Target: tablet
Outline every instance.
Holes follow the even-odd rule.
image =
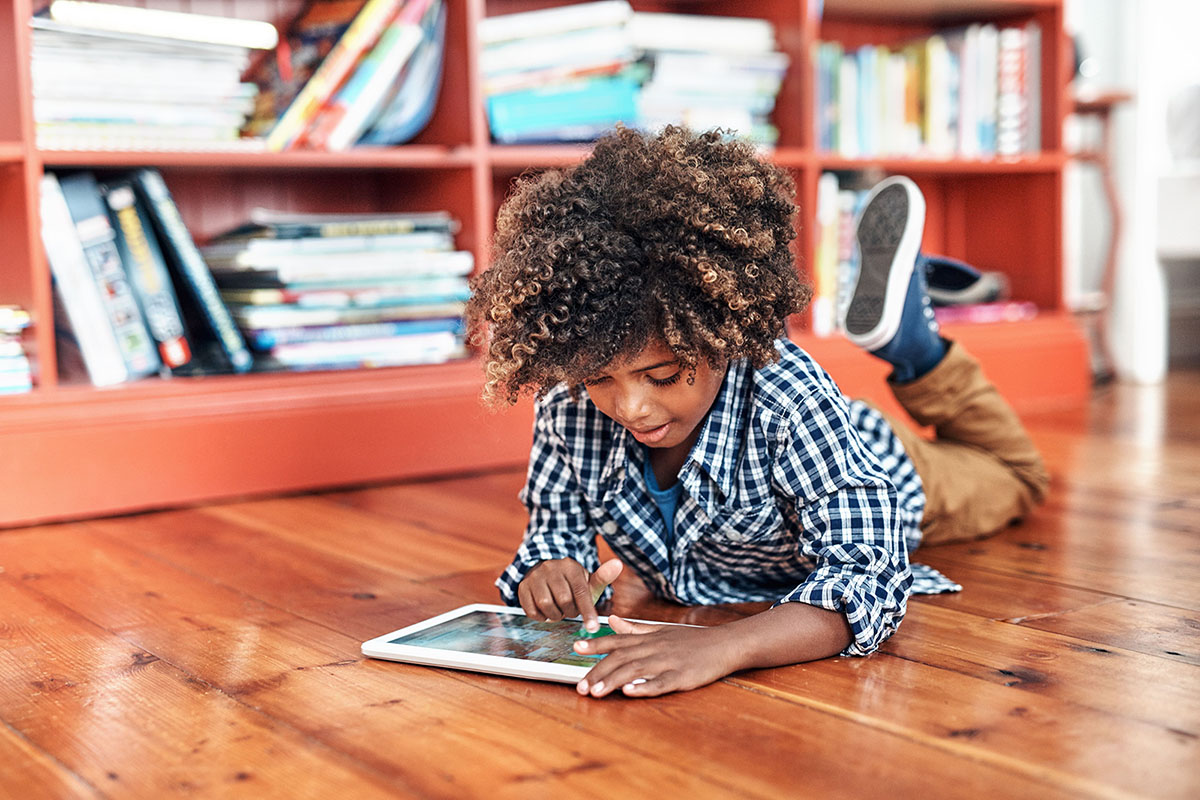
[[[578,682],[604,655],[580,655],[573,650],[573,643],[582,638],[595,638],[613,633],[605,617],[600,617],[601,627],[597,633],[586,633],[578,617],[554,622],[540,622],[524,615],[520,608],[474,603],[362,643],[362,653],[369,657],[417,664],[470,670],[501,675],[570,683]]]

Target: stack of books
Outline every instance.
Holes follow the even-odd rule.
[[[53,279],[59,376],[68,382],[78,377],[101,387],[155,375],[192,374],[203,372],[243,372],[251,368],[251,356],[234,324],[159,172],[142,168],[132,173],[108,176],[102,183],[89,171],[44,175],[40,186],[42,237]]]
[[[244,129],[245,135],[262,139],[270,151],[301,149],[343,150],[359,144],[392,145],[410,140],[431,120],[441,82],[447,8],[445,0],[333,0],[304,4],[300,15],[290,23],[279,51],[256,61],[248,72],[259,92],[252,115]]]
[[[256,367],[265,370],[300,370],[350,368],[442,362],[465,355],[463,313],[469,295],[468,278],[474,266],[471,252],[453,250],[457,223],[445,212],[398,214],[294,214],[256,208],[249,221],[217,237],[202,250],[226,304],[256,356]]]
[[[135,149],[139,150],[260,149],[261,145],[241,140],[239,131],[253,105],[256,86],[240,82],[252,49],[274,48],[277,39],[274,27],[264,22],[153,10],[100,3],[54,0],[45,12],[32,18],[33,47],[32,68],[33,105],[38,147],[45,149]]]
[[[22,333],[30,324],[30,316],[28,312],[16,306],[8,305],[0,305],[0,394],[13,394],[27,392],[32,388],[32,377],[30,363],[21,341]]]
[[[764,147],[775,145],[779,130],[769,121],[790,60],[786,54],[776,50],[774,25],[763,19],[684,14],[636,12],[629,23],[634,47],[651,72],[638,97],[639,125],[652,131],[670,123],[681,123],[699,131],[721,127]]]
[[[906,156],[984,158],[1038,152],[1041,148],[1041,45],[1039,24],[1031,21],[1022,26],[1001,28],[990,24],[976,24],[944,31],[898,47],[867,45],[845,53],[839,42],[820,42],[814,51],[816,140],[821,149],[848,157]]]
[[[625,0],[605,0],[594,2],[485,18],[478,29],[482,51],[480,64],[488,118],[493,139],[503,144],[592,140],[619,122],[635,125],[639,80],[628,71],[636,58],[628,24],[634,12]]]

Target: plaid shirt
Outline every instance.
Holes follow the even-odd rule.
[[[595,539],[598,531],[613,550],[659,596],[688,605],[751,601],[803,602],[845,614],[855,637],[843,655],[864,655],[876,649],[900,625],[913,579],[906,552],[918,544],[925,499],[919,476],[887,422],[867,405],[847,400],[824,370],[792,342],[780,341],[780,361],[755,371],[745,362],[732,362],[699,438],[678,475],[683,488],[675,518],[675,538],[668,543],[662,518],[648,493],[643,476],[645,449],[584,396],[573,402],[564,386],[556,387],[538,402],[527,482],[520,496],[530,512],[524,541],[511,564],[496,582],[506,603],[518,606],[517,587],[529,570],[542,561],[570,557],[592,572],[600,565]],[[928,568],[919,568],[924,591],[954,590],[959,587]]]

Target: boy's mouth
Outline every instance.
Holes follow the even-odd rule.
[[[662,441],[666,436],[669,431],[671,424],[669,422],[654,428],[642,430],[630,429],[629,430],[636,440],[645,445],[652,445]]]

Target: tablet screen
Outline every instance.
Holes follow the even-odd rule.
[[[388,640],[390,644],[414,646],[585,667],[593,666],[603,655],[589,656],[576,653],[572,648],[576,640],[613,634],[612,628],[602,624],[597,633],[587,633],[578,620],[564,620],[556,622],[539,622],[523,616],[476,610],[416,632]]]

